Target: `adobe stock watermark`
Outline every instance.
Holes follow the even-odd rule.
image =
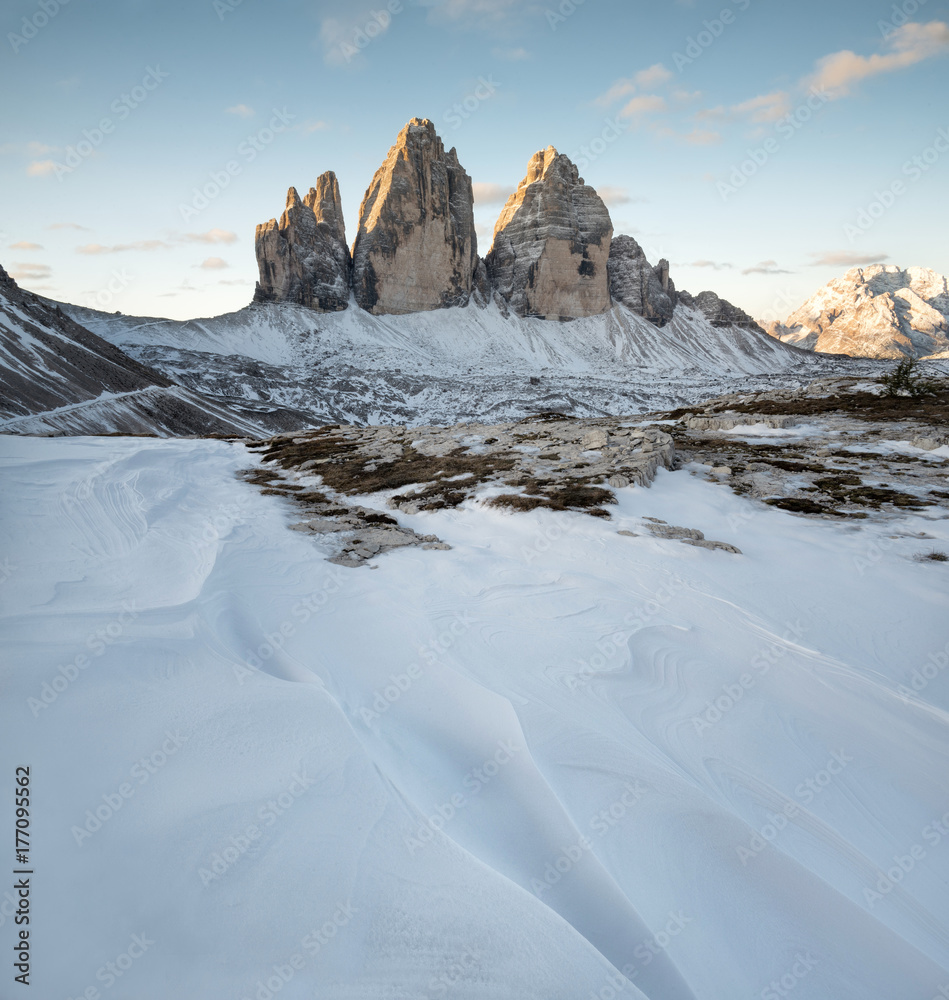
[[[323,586],[305,597],[300,599],[291,611],[291,616],[271,632],[265,635],[262,641],[253,649],[245,649],[243,661],[232,664],[232,671],[239,684],[243,685],[247,680],[262,672],[265,664],[276,656],[283,650],[287,640],[295,635],[299,627],[306,624],[313,616],[320,613],[329,603],[333,596],[339,593],[342,583],[342,572],[340,568],[335,567],[327,573]],[[318,676],[314,674],[314,681],[323,686]],[[213,525],[209,525],[207,530],[214,530]]]
[[[173,734],[166,731],[164,740],[158,749],[136,761],[129,772],[130,781],[123,782],[114,791],[105,793],[101,797],[101,802],[92,809],[87,809],[82,825],[75,824],[70,828],[77,845],[80,848],[114,816],[122,809],[126,802],[134,796],[139,788],[148,783],[151,778],[160,771],[187,741],[189,737],[180,735],[177,731]]]
[[[794,964],[778,979],[772,980],[760,993],[761,1000],[781,1000],[791,995],[801,981],[807,978],[820,962],[808,951],[796,953]]]
[[[297,973],[304,970],[307,964],[307,958],[300,952],[305,951],[310,958],[316,957],[338,934],[340,930],[347,926],[359,910],[348,900],[337,906],[332,916],[319,927],[313,929],[304,936],[299,946],[301,950],[292,954],[283,962],[274,964],[266,980],[262,978],[257,980],[252,999],[246,992],[240,1000],[274,1000],[283,989],[293,980]]]
[[[107,649],[121,638],[127,626],[136,620],[139,613],[135,608],[134,602],[123,602],[123,611],[119,616],[98,629],[87,638],[86,645],[87,653],[78,653],[70,662],[60,666],[54,674],[41,685],[38,695],[28,697],[26,703],[35,719],[42,711],[47,710],[80,676],[82,671],[88,669],[96,658],[103,655]]]
[[[744,867],[768,847],[800,812],[800,807],[796,802],[787,801],[779,813],[769,813],[767,823],[751,837],[748,846],[738,844],[736,851]],[[833,753],[821,770],[795,787],[794,794],[798,801],[807,806],[823,793],[854,759],[842,750]]]
[[[585,4],[586,0],[562,0],[555,10],[549,8],[545,9],[544,13],[551,30],[555,31]]]
[[[461,981],[463,977],[469,978],[481,965],[483,956],[468,946],[459,958],[451,960],[449,965],[437,976],[433,976],[428,983],[426,1000],[450,996],[449,990]]]
[[[240,832],[229,837],[227,843],[212,855],[206,866],[200,867],[197,874],[205,887],[218,880],[234,867],[249,850],[254,843],[262,838],[264,828],[272,827],[304,794],[317,780],[306,775],[305,768],[295,774],[285,790],[259,807],[256,814],[258,823],[249,824]]]
[[[900,172],[908,181],[897,178],[882,190],[874,190],[872,200],[858,210],[855,220],[844,224],[844,233],[851,244],[871,230],[881,218],[903,198],[913,186],[929,173],[945,153],[949,151],[949,128],[944,128],[938,130],[932,142],[925,149],[902,164]]]
[[[570,157],[577,166],[578,170],[583,171],[603,156],[620,137],[630,128],[629,121],[622,121],[618,118],[605,118],[603,128],[598,135],[588,142],[580,146]]]
[[[367,725],[381,717],[409,691],[417,681],[425,675],[425,669],[419,661],[409,665],[403,673],[390,675],[388,684],[375,690],[370,697],[370,707],[362,706],[359,711],[362,721]],[[454,644],[472,628],[473,619],[466,611],[455,618],[447,629],[429,642],[427,646],[419,647],[419,658],[429,666],[435,665],[443,654],[449,651]]]
[[[459,102],[455,102],[450,108],[443,112],[443,116],[448,124],[454,129],[458,129],[479,110],[483,103],[493,98],[502,85],[494,80],[493,76],[486,78],[482,76],[478,78],[477,86]]]
[[[233,12],[242,4],[243,0],[211,0],[211,6],[220,21],[224,21],[227,15]]]
[[[129,946],[114,959],[103,964],[95,973],[95,981],[102,984],[102,990],[109,990],[130,971],[136,961],[143,957],[157,942],[149,938],[144,934],[132,934]],[[75,1000],[101,1000],[101,991],[94,983],[75,995]],[[71,996],[66,1000],[74,1000]]]
[[[892,6],[892,16],[886,20],[882,19],[878,20],[878,26],[884,39],[888,39],[902,27],[906,25],[910,20],[921,8],[927,4],[928,0],[905,0],[902,4],[897,5],[895,2]]]
[[[723,8],[717,18],[703,20],[703,29],[693,36],[689,36],[686,40],[683,52],[676,51],[672,56],[672,60],[678,72],[691,65],[705,53],[736,19],[736,11],[730,8]],[[744,12],[749,9],[752,0],[732,0],[733,6],[737,8],[738,12]]]
[[[530,880],[531,889],[539,898],[556,885],[579,864],[585,855],[594,850],[594,841],[585,834],[581,834],[577,841],[561,849],[561,854],[546,865],[542,877],[535,877]],[[627,782],[621,795],[607,806],[597,812],[589,821],[589,827],[598,838],[602,838],[618,826],[629,812],[651,790],[636,780],[635,785]]]
[[[684,587],[684,582],[678,578],[674,578],[669,584],[661,586],[649,600],[644,603],[635,611],[628,612],[624,617],[623,622],[624,627],[597,641],[596,646],[598,652],[587,660],[577,659],[580,669],[576,674],[566,676],[565,684],[575,692],[585,686],[605,668],[612,659],[627,652],[629,639],[663,612],[667,606]]]
[[[62,182],[63,178],[72,173],[86,160],[91,157],[107,136],[113,133],[117,125],[128,118],[134,110],[141,106],[170,74],[161,70],[160,66],[147,67],[140,84],[135,85],[111,103],[110,110],[116,118],[106,117],[101,118],[95,127],[82,129],[83,138],[73,146],[67,146],[63,162],[53,160],[53,171],[58,181]]]
[[[500,741],[494,754],[477,767],[470,770],[462,781],[462,786],[468,793],[456,792],[445,802],[437,806],[418,829],[414,837],[402,838],[411,856],[435,839],[436,835],[478,796],[523,747],[509,741]]]
[[[727,181],[719,181],[717,185],[719,194],[724,202],[744,188],[781,150],[782,146],[798,134],[831,99],[830,93],[823,89],[812,88],[807,99],[776,123],[774,127],[777,137],[770,137],[764,140],[762,144],[748,149],[746,158],[736,165],[731,172]]]
[[[929,851],[921,843],[915,843],[903,854],[894,855],[892,859],[894,863],[892,867],[881,873],[874,886],[864,888],[863,895],[869,909],[873,909],[876,904],[886,898],[919,864],[927,858]],[[932,821],[924,827],[920,834],[921,839],[932,849],[937,847],[949,837],[949,811]]]
[[[240,175],[245,167],[256,160],[259,155],[271,145],[277,136],[287,131],[288,124],[297,117],[284,109],[272,108],[272,116],[268,124],[241,141],[236,150],[236,156],[225,163],[220,170],[208,172],[209,180],[198,187],[193,188],[191,202],[179,204],[179,214],[185,223],[197,217],[228,188],[232,180]]]
[[[774,642],[758,650],[752,658],[750,671],[743,672],[734,682],[723,684],[720,693],[712,701],[708,702],[703,712],[691,718],[695,734],[700,736],[720,722],[742,701],[746,693],[752,689],[760,678],[768,674],[773,667],[789,653],[789,644],[794,639],[801,640],[805,634],[804,626],[799,619],[794,623],[786,623],[786,628],[780,642]]]
[[[914,670],[909,679],[907,684],[903,684],[898,687],[898,692],[905,703],[915,696],[921,694],[949,665],[949,642],[943,649],[929,655],[926,663]]]
[[[123,270],[113,270],[108,284],[96,292],[87,293],[86,308],[103,310],[108,308],[113,303],[115,298],[131,284],[133,277],[127,271]]]
[[[9,32],[8,39],[15,54],[40,33],[71,0],[40,0],[38,8],[30,17],[24,16],[19,29],[19,33]]]
[[[354,30],[352,38],[339,44],[339,50],[344,59],[349,62],[363,51],[377,38],[383,35],[391,25],[393,16],[401,13],[405,9],[402,0],[389,0],[384,9],[370,11],[370,16],[362,26]]]

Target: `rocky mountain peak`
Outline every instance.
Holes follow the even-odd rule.
[[[355,294],[360,306],[376,314],[417,312],[468,303],[477,263],[477,245],[473,213],[472,181],[460,164],[454,148],[447,152],[430,119],[413,118],[402,130],[366,192],[360,210],[359,229],[353,249]]]
[[[613,230],[607,207],[592,188],[585,185],[572,161],[551,146],[534,154],[528,164],[527,173],[506,204],[495,228],[493,246],[485,261],[490,279],[499,296],[519,315],[567,319],[599,314],[608,310],[611,306],[607,266]]]
[[[255,301],[284,301],[297,303],[328,312],[346,309],[349,301],[351,277],[351,259],[346,240],[338,182],[333,172],[325,172],[302,201],[295,187],[288,189],[285,209],[279,221],[272,219],[256,228],[255,247],[260,274]]]
[[[807,349],[845,355],[882,358],[923,357],[949,350],[949,284],[945,276],[926,268],[876,264],[867,267],[856,267],[830,282],[790,315],[785,323],[772,323],[767,331],[779,340]]]

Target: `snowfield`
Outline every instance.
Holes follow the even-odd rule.
[[[946,564],[913,562],[916,553],[949,547],[946,507],[856,524],[809,520],[758,504],[693,475],[662,471],[651,490],[622,489],[611,521],[547,510],[515,515],[477,505],[398,519],[451,543],[451,551],[397,550],[356,571],[328,564],[315,541],[291,530],[286,503],[234,478],[257,460],[241,446],[211,441],[114,438],[1,439],[0,608],[5,830],[13,826],[13,770],[29,765],[33,789],[32,996],[121,1000],[420,1000],[616,1000],[775,1000],[928,1000],[949,990],[949,574]],[[646,517],[701,530],[744,551],[738,556],[647,536]],[[11,890],[0,887],[0,940],[9,958],[15,933]],[[8,961],[0,994],[13,997]]]

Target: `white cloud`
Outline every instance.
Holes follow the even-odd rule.
[[[633,78],[636,85],[642,89],[648,90],[655,87],[672,79],[674,74],[670,71],[661,63],[657,63],[637,73]]]
[[[241,103],[227,108],[225,109],[226,113],[238,116],[244,118],[248,118],[253,117],[255,113],[254,109],[245,104]]]
[[[35,243],[24,241],[20,241],[11,245],[11,249],[34,251],[44,249],[43,246]]]
[[[792,274],[794,272],[780,268],[775,260],[766,260],[759,263],[753,266],[742,270],[741,273],[744,276],[755,274],[769,275]]]
[[[515,190],[512,186],[481,182],[477,182],[473,184],[474,203],[485,205],[492,204],[504,204]]]
[[[600,107],[608,107],[619,100],[634,93],[636,89],[635,83],[630,78],[621,78],[616,80],[606,92],[595,99],[593,103]]]
[[[943,22],[934,21],[926,24],[912,22],[897,29],[888,37],[888,53],[863,56],[846,49],[829,55],[818,61],[814,74],[803,82],[808,86],[828,91],[833,99],[849,95],[854,85],[865,79],[878,75],[904,69],[933,57],[949,53],[949,25]]]
[[[177,241],[191,243],[196,242],[213,244],[224,243],[228,244],[237,242],[238,238],[235,233],[217,228],[213,228],[203,233],[187,233],[175,238]]]
[[[49,278],[52,272],[50,266],[25,262],[15,262],[12,269],[9,273],[14,280],[37,280]]]
[[[150,252],[156,250],[169,248],[169,244],[161,240],[142,240],[130,243],[107,246],[96,243],[87,244],[76,248],[76,252],[85,255],[101,255],[131,251],[142,252]]]
[[[791,110],[791,103],[789,95],[782,90],[768,94],[760,95],[731,107],[730,111],[733,116],[749,117],[752,122],[760,123],[777,121],[789,114]]]
[[[686,265],[687,266],[695,268],[709,268],[715,270],[733,269],[734,267],[733,263],[723,262],[719,262],[704,259],[698,260]]]
[[[601,199],[609,206],[616,206],[626,204],[639,203],[643,203],[647,200],[643,198],[635,198],[631,196],[626,188],[617,186],[606,185],[595,188]]]
[[[530,59],[530,54],[527,49],[520,47],[515,47],[511,48],[495,48],[491,51],[495,57],[513,62],[524,61]]]
[[[35,160],[30,163],[27,168],[27,176],[48,176],[54,173],[57,166],[56,162],[51,159]]]
[[[48,225],[46,228],[50,230],[56,230],[65,229],[83,231],[89,231],[89,228],[70,222],[65,222],[63,223],[56,223]]]
[[[810,257],[817,258],[811,262],[811,266],[842,267],[851,267],[864,266],[876,263],[882,263],[890,259],[890,254],[861,254],[848,251],[830,251],[824,252],[811,253]]]
[[[638,117],[644,115],[667,111],[667,102],[663,97],[654,95],[645,95],[634,98],[628,102],[618,114],[625,118]]]
[[[198,266],[202,269],[213,270],[224,269],[229,267],[228,263],[219,257],[208,257]]]
[[[692,145],[705,146],[717,144],[722,141],[722,137],[720,133],[714,130],[695,128],[684,136],[686,142]]]

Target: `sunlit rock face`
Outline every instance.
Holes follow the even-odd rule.
[[[532,157],[526,175],[508,201],[496,225],[492,248],[485,260],[490,281],[497,294],[518,316],[537,316],[549,319],[572,319],[605,313],[611,307],[608,264],[613,228],[608,209],[592,187],[585,185],[572,161],[551,146]]]
[[[414,118],[402,130],[382,166],[377,171],[363,199],[353,254],[353,283],[356,300],[362,308],[376,314],[405,314],[468,304],[478,264],[471,179],[459,163],[455,149],[446,151],[430,120]]]
[[[782,324],[770,324],[768,332],[781,341],[820,352],[877,358],[925,357],[949,352],[949,288],[947,277],[927,268],[913,267],[904,270],[897,266],[876,264],[865,268],[856,267],[829,283],[809,299]]]

